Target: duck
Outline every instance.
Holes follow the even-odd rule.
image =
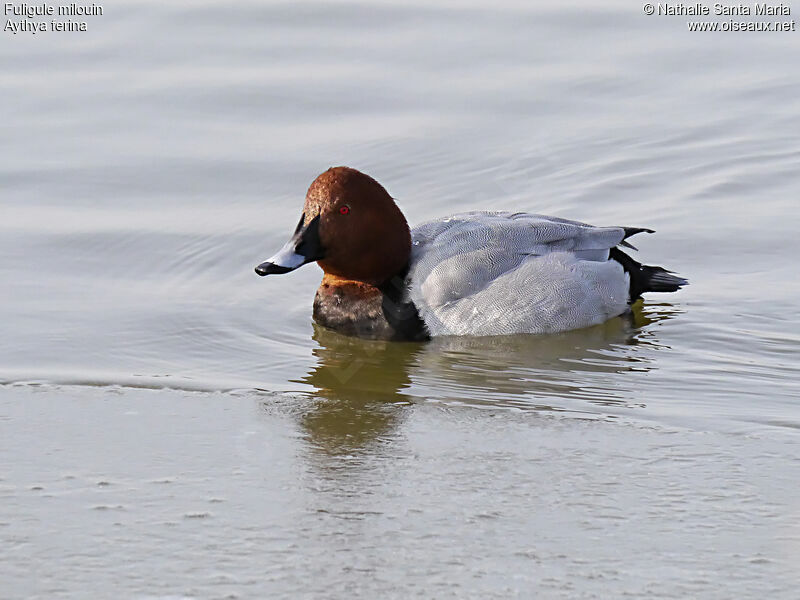
[[[378,181],[356,169],[338,165],[320,174],[309,186],[300,218],[291,238],[277,253],[254,268],[259,276],[284,274],[316,261],[324,273],[313,303],[313,319],[324,327],[359,338],[404,341],[425,341],[437,336],[482,336],[524,334],[552,334],[596,325],[631,311],[631,305],[648,292],[676,292],[689,281],[661,267],[640,264],[621,248],[636,250],[627,238],[653,229],[638,227],[600,227],[573,220],[526,212],[470,211],[428,221],[411,229],[394,199]]]

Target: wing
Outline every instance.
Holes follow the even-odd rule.
[[[595,227],[584,223],[536,214],[501,212],[469,212],[422,224],[412,230],[412,279],[427,289],[426,299],[433,304],[442,304],[476,292],[501,275],[517,267],[528,256],[545,256],[554,252],[568,252],[582,260],[606,261],[609,249],[621,243],[627,235],[624,227]]]
[[[525,331],[537,330],[530,313],[538,313],[551,320],[560,318],[555,313],[564,312],[563,319],[581,320],[581,314],[566,314],[577,311],[592,322],[608,318],[607,312],[624,310],[626,303],[620,304],[625,277],[620,265],[608,263],[609,249],[621,243],[629,234],[624,227],[595,227],[584,223],[536,214],[500,212],[469,212],[422,224],[413,230],[412,267],[409,273],[411,296],[427,323],[436,329],[444,319],[448,330],[467,328],[466,334],[476,323],[498,318],[528,320],[519,326]],[[609,299],[597,297],[596,289],[610,290]],[[547,331],[565,324],[548,324]]]
[[[501,212],[468,212],[425,223],[412,230],[415,246],[443,257],[494,247],[503,247],[508,252],[521,255],[530,254],[542,255],[555,251],[607,250],[623,242],[626,237],[642,230],[622,227],[597,227],[576,221],[536,214]]]

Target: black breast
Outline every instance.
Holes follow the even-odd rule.
[[[408,270],[407,266],[403,273],[393,278],[379,287],[382,294],[382,310],[385,318],[395,332],[395,339],[414,341],[430,340],[430,335],[416,307],[408,297],[408,290],[406,276]]]

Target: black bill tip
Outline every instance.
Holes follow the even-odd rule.
[[[271,274],[283,274],[291,271],[294,269],[287,267],[281,266],[271,262],[265,262],[258,265],[255,269],[256,274],[260,276],[265,276]]]

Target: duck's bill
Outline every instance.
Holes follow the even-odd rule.
[[[261,276],[286,273],[294,270],[303,265],[324,258],[319,237],[319,216],[317,216],[304,226],[304,214],[300,220],[293,236],[276,254],[255,268],[255,272]]]
[[[308,262],[305,257],[296,252],[294,243],[290,241],[277,253],[266,261],[260,264],[255,268],[255,272],[261,276],[272,274],[280,274],[289,272],[299,267]]]

